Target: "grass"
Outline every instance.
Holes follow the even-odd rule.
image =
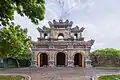
[[[24,80],[26,79],[22,76],[17,76],[5,75],[0,75],[0,80]]]
[[[105,76],[101,76],[97,79],[100,80],[120,80],[120,75],[107,75]]]
[[[114,67],[108,66],[105,66],[101,67],[96,67],[94,68],[101,69],[120,69],[120,67]]]

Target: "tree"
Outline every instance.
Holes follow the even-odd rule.
[[[13,19],[14,21],[14,13],[15,11],[22,16],[26,16],[30,19],[31,19],[32,22],[36,24],[38,24],[39,19],[40,20],[43,20],[44,16],[44,12],[45,8],[44,6],[45,2],[44,0],[0,0],[0,24],[4,26],[12,24],[11,23]]]
[[[30,43],[31,38],[28,36],[27,35],[27,29],[21,29],[20,26],[9,25],[11,26],[7,28],[8,27],[3,27],[1,31],[0,32],[0,57],[4,59],[9,58],[15,59],[17,63],[17,64],[19,68],[19,64],[18,60],[28,59],[28,58],[32,55],[27,53],[30,52],[31,42]]]
[[[102,66],[103,65],[107,65],[105,63],[109,64],[107,63],[111,62],[111,65],[118,65],[120,62],[120,50],[118,50],[111,48],[104,48],[106,49],[98,50],[97,50],[93,52],[90,54],[92,62],[99,65]],[[100,64],[98,64],[98,63],[99,63]]]

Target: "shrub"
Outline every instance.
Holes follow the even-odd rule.
[[[90,57],[92,61],[92,65],[95,66],[120,66],[120,50],[118,50],[111,48],[105,48],[107,49],[97,50],[95,51],[90,54]]]
[[[100,80],[120,80],[120,75],[107,75],[105,76],[101,76],[97,79]]]

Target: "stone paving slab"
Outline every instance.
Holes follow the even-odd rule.
[[[44,67],[42,68],[18,68],[4,69],[0,69],[0,74],[3,74],[1,73],[6,74],[10,73],[13,74],[11,73],[16,74],[14,73],[19,74],[26,74],[31,76],[32,78],[32,80],[90,80],[91,76],[95,76],[101,74],[105,73],[103,74],[115,73],[119,73],[120,71],[118,70],[109,70],[95,69],[91,68],[87,69],[75,67],[73,68],[66,67],[62,67],[48,68]]]

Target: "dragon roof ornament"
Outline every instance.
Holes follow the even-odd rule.
[[[67,18],[67,20],[63,22],[64,21],[60,20],[58,22],[55,20],[52,21],[54,22],[49,21],[48,23],[50,27],[60,26],[64,26],[69,27],[67,26],[71,27],[73,23],[71,20],[70,22]]]
[[[71,29],[72,32],[83,32],[85,28],[84,27],[80,28],[77,26]]]

